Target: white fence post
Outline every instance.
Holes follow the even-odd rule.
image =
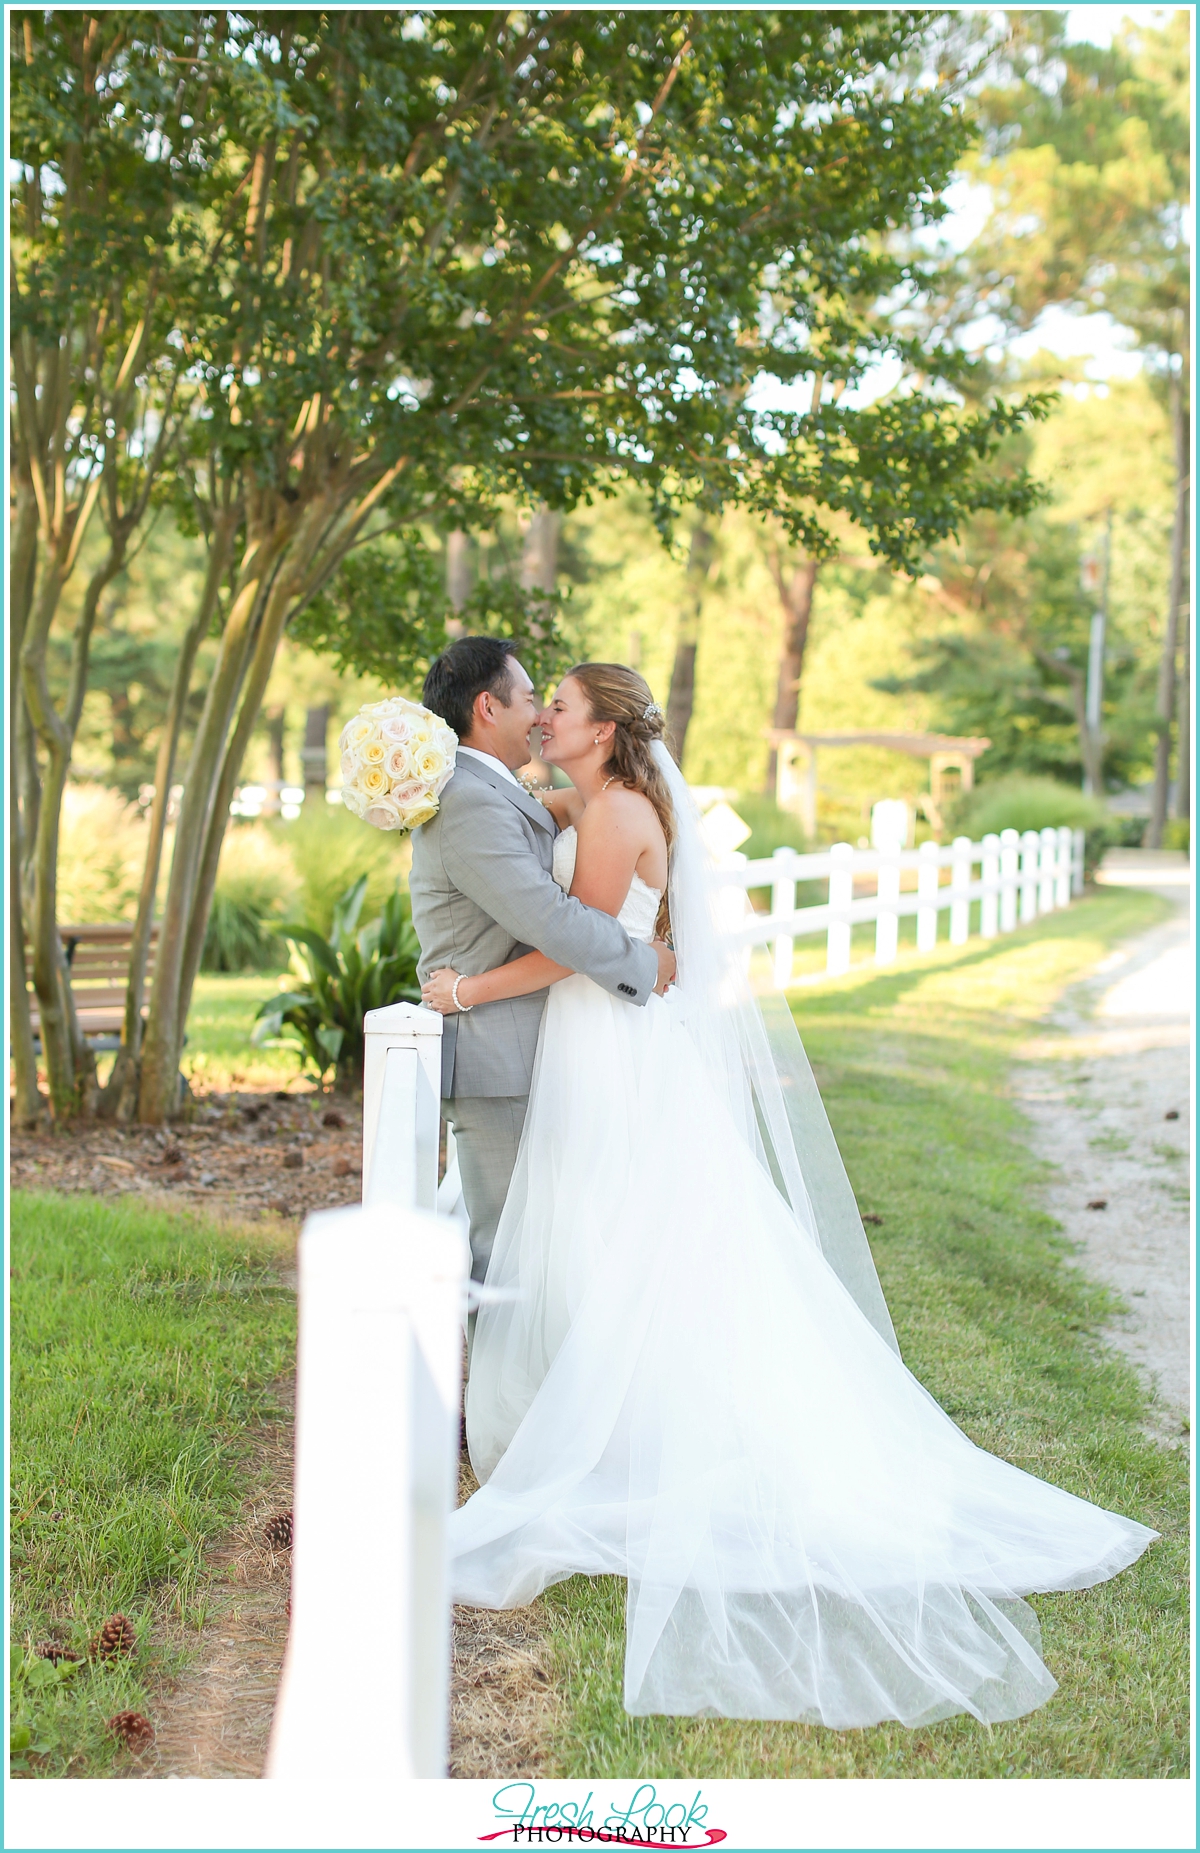
[[[875,962],[880,965],[894,962],[898,952],[899,901],[901,889],[901,857],[908,835],[908,807],[904,801],[880,800],[872,808],[871,833],[872,846],[881,856],[877,874],[877,902]]]
[[[849,970],[851,949],[851,922],[848,915],[839,916],[833,910],[850,908],[853,898],[853,876],[852,867],[854,851],[850,844],[841,843],[831,846],[828,903],[831,913],[827,930],[827,949],[826,970],[828,975],[839,975]]]
[[[1018,831],[1010,828],[1000,832],[1000,868],[1001,872],[1000,921],[1000,932],[1008,932],[1016,929],[1018,912],[1020,841]]]
[[[329,1704],[345,1682],[345,1639],[369,1639],[372,1647],[357,1667],[356,1751],[378,1779],[443,1778],[448,1760],[450,1637],[446,1520],[456,1498],[462,1338],[470,1250],[461,1222],[431,1213],[436,1196],[442,1020],[436,1013],[403,1003],[367,1014],[365,1025],[363,1205],[309,1216],[301,1238],[291,1622],[265,1773],[274,1780],[313,1780],[328,1764]]]
[[[1030,830],[1021,834],[1021,887],[1020,918],[1022,925],[1036,918],[1038,903],[1038,871],[1041,844],[1038,832]]]
[[[981,879],[984,890],[981,901],[980,931],[983,938],[988,939],[996,937],[998,932],[1000,863],[1000,837],[994,833],[988,833],[982,838]]]
[[[927,841],[919,847],[917,931],[917,948],[920,953],[935,949],[938,933],[938,898],[940,874],[939,845],[933,841]]]
[[[1038,913],[1053,911],[1055,904],[1055,884],[1057,853],[1057,829],[1047,826],[1040,833],[1040,842],[1038,902]]]
[[[793,849],[784,847],[775,849],[772,860],[774,865],[770,909],[772,916],[789,915],[796,909],[796,884],[793,867],[797,855]],[[792,976],[794,941],[791,935],[783,934],[776,937],[774,944],[773,978],[776,987],[782,989],[789,984]]]
[[[1070,904],[1071,890],[1072,830],[1064,825],[1057,830],[1057,848],[1055,870],[1055,906],[1061,908]]]
[[[307,1219],[301,1239],[292,1590],[288,1645],[272,1728],[266,1774],[274,1780],[317,1780],[330,1768],[330,1708],[346,1690],[347,1642],[369,1643],[355,1658],[354,1757],[378,1781],[446,1776],[451,1646],[445,1527],[456,1493],[463,1307],[469,1260],[465,1231],[457,1222],[398,1204],[320,1212]]]
[[[1081,896],[1084,891],[1085,852],[1085,833],[1080,827],[1072,831],[1071,890],[1072,896]]]
[[[951,890],[956,897],[951,901],[949,938],[952,945],[966,944],[969,934],[970,901],[962,895],[961,890],[970,889],[973,845],[970,837],[961,836],[954,838],[952,847]]]
[[[365,1063],[364,1072],[362,1203],[399,1203],[434,1210],[438,1197],[437,1177],[440,1119],[442,1017],[438,1013],[404,1002],[366,1013],[364,1020]]]

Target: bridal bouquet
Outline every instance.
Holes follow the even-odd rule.
[[[441,718],[416,702],[398,696],[363,706],[340,735],[343,804],[356,816],[379,829],[409,832],[436,814],[440,795],[454,771],[457,737]]]

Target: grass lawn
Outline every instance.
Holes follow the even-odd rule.
[[[203,1622],[202,1560],[206,1542],[229,1523],[237,1509],[248,1428],[279,1413],[271,1387],[294,1362],[295,1301],[279,1282],[266,1236],[220,1229],[183,1214],[163,1215],[132,1204],[15,1193],[12,1202],[12,1709],[17,1771],[49,1777],[108,1775],[117,1755],[104,1724],[118,1710],[148,1710],[146,1679],[165,1668],[147,1639],[154,1618],[170,1618],[177,1641]],[[122,1610],[137,1629],[140,1649],[134,1660],[54,1670],[28,1650],[34,1642],[54,1637],[81,1653],[106,1616]]]
[[[188,1041],[181,1059],[181,1068],[194,1089],[234,1091],[240,1087],[277,1089],[286,1087],[300,1075],[297,1056],[288,1050],[252,1047],[250,1038],[258,1006],[277,994],[281,986],[280,975],[255,973],[246,975],[200,974],[196,981],[188,1023]]]
[[[901,960],[885,973],[863,967],[834,984],[793,994],[795,1011],[862,1207],[884,1218],[871,1237],[905,1360],[973,1441],[1079,1495],[1137,1518],[1164,1534],[1137,1565],[1095,1590],[1033,1598],[1058,1693],[1040,1712],[989,1730],[963,1717],[911,1732],[892,1726],[840,1733],[803,1725],[627,1717],[622,1708],[623,1585],[611,1579],[571,1579],[543,1597],[553,1628],[550,1649],[563,1697],[550,1771],[561,1777],[1157,1778],[1186,1775],[1188,1747],[1188,1465],[1185,1453],[1157,1448],[1139,1429],[1145,1399],[1131,1368],[1094,1336],[1114,1301],[1067,1264],[1068,1246],[1038,1205],[1042,1170],[1029,1153],[1024,1120],[1006,1092],[1007,1073],[1023,1042],[1066,983],[1087,971],[1115,941],[1161,918],[1166,904],[1144,893],[1108,890],[1005,939]]]

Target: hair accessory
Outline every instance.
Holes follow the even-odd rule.
[[[646,706],[642,719],[647,720],[653,717],[660,717],[664,714],[662,708],[653,701]]]

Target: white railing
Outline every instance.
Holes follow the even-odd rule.
[[[291,1622],[266,1771],[272,1779],[319,1780],[331,1769],[330,1709],[346,1691],[348,1642],[360,1644],[354,1656],[354,1742],[356,1763],[376,1780],[445,1777],[447,1767],[451,1644],[445,1520],[456,1500],[463,1330],[469,1258],[464,1224],[436,1211],[441,1017],[405,1003],[366,1015],[365,1033],[363,1206],[311,1215],[301,1237]]]
[[[979,902],[978,932],[990,939],[1066,904],[1083,889],[1084,832],[1065,828],[986,835],[979,844],[961,836],[945,847],[929,841],[915,850],[858,850],[845,843],[811,855],[784,848],[765,859],[725,858],[725,871],[732,886],[743,889],[771,888],[770,911],[747,920],[738,931],[748,954],[755,945],[771,945],[774,982],[780,989],[792,982],[795,938],[817,934],[826,935],[826,976],[840,975],[849,969],[853,925],[875,922],[875,964],[885,965],[897,958],[899,919],[915,914],[917,951],[931,951],[939,939],[939,914],[948,913],[948,942],[960,946],[970,937],[972,905]],[[828,897],[825,903],[796,908],[797,884],[827,881]],[[870,881],[874,892],[855,893]]]

